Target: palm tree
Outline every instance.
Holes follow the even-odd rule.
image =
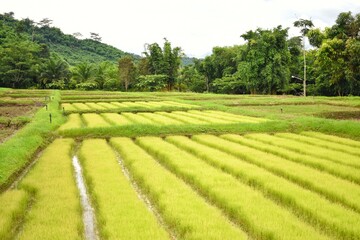
[[[90,81],[94,80],[94,69],[93,65],[87,62],[84,62],[74,67],[72,71],[73,77],[77,82],[83,82]]]
[[[50,57],[50,59],[45,62],[41,67],[40,80],[40,84],[42,88],[45,88],[47,84],[51,83],[58,80],[65,80],[69,79],[71,72],[70,72],[68,63],[56,55],[54,55]]]

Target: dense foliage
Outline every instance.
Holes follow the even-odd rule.
[[[40,23],[35,23],[29,19],[15,20],[12,12],[0,15],[0,86],[20,88],[32,87],[47,88],[72,89],[76,88],[89,90],[96,89],[130,91],[159,91],[168,90],[245,94],[291,94],[300,95],[306,92],[310,95],[360,95],[360,14],[354,15],[350,12],[339,13],[334,25],[323,30],[314,28],[311,20],[301,19],[294,22],[294,26],[299,28],[299,36],[288,39],[288,30],[280,25],[272,29],[261,29],[251,30],[241,35],[246,44],[226,47],[214,47],[211,55],[199,60],[184,57],[180,47],[173,47],[166,38],[162,47],[157,43],[147,44],[142,58],[129,54],[100,42],[102,38],[96,33],[91,33],[91,39],[80,40],[81,33],[70,35],[63,34],[60,29],[50,26],[52,21],[44,18]],[[304,43],[307,36],[312,47],[305,47]],[[306,91],[304,90],[303,79],[306,79]]]

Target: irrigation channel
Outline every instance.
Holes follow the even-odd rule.
[[[83,176],[82,175],[82,169],[78,159],[77,156],[73,156],[72,161],[76,175],[76,181],[80,196],[83,213],[83,220],[84,224],[85,238],[88,240],[98,240],[97,228],[96,227],[95,216],[93,207],[91,205],[88,193],[85,185]]]

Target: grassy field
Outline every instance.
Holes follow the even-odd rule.
[[[0,124],[21,122],[12,136],[4,139],[0,147],[0,239],[94,239],[86,233],[88,225],[85,215],[89,207],[93,209],[95,224],[92,230],[97,239],[323,239],[360,239],[360,97],[310,97],[247,95],[228,95],[160,92],[142,93],[22,90],[0,89],[0,106],[7,111],[18,108],[18,112],[0,119]],[[85,206],[80,197],[76,174],[81,174],[90,199],[89,206]],[[80,158],[80,173],[75,171],[72,160]],[[32,106],[29,111],[21,106]]]

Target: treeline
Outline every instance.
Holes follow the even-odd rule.
[[[302,19],[293,24],[300,28],[301,36],[288,38],[288,30],[280,25],[272,29],[258,29],[246,32],[240,36],[247,42],[245,44],[227,47],[214,47],[211,55],[200,60],[192,58],[193,64],[185,66],[182,61],[184,55],[180,47],[172,47],[170,42],[165,38],[162,47],[158,43],[148,44],[142,58],[125,53],[102,43],[99,35],[92,33],[91,39],[80,40],[76,38],[79,33],[65,36],[59,29],[50,27],[48,21],[36,26],[30,19],[15,20],[12,13],[0,14],[0,86],[24,88],[28,87],[91,90],[95,89],[129,91],[184,91],[247,94],[290,94],[299,95],[303,94],[304,63],[304,52],[306,57],[306,82],[308,95],[360,95],[360,14],[352,15],[351,11],[339,14],[334,25],[323,30],[315,29],[311,21]],[[106,56],[105,61],[99,57],[95,63],[88,60],[92,53],[98,56]],[[303,41],[307,37],[311,45],[304,50]],[[71,56],[71,62],[67,56]]]

